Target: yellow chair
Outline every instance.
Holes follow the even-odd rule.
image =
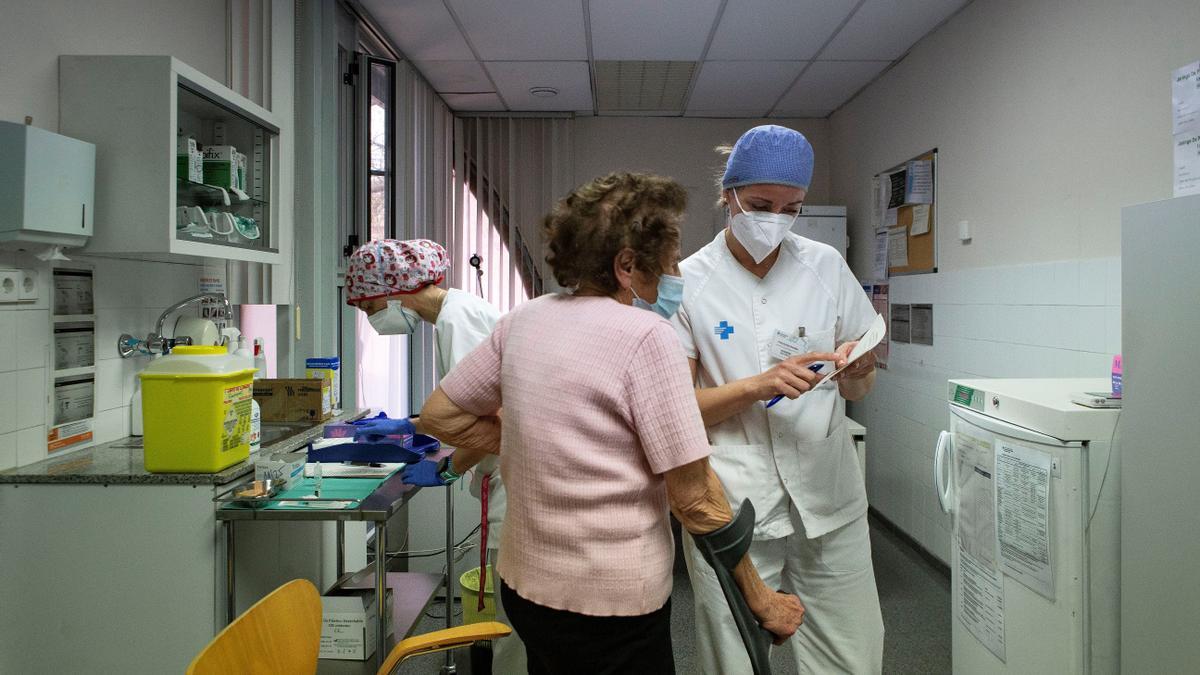
[[[188,675],[267,675],[315,673],[317,668],[322,618],[320,596],[315,586],[307,580],[297,579],[283,585],[252,606],[214,638],[196,657],[187,670]],[[459,626],[407,638],[394,646],[376,675],[388,675],[406,658],[469,645],[478,640],[488,640],[510,635],[512,629],[499,622],[485,622]]]

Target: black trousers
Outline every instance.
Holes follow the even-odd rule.
[[[501,580],[502,601],[509,619],[526,647],[529,675],[674,675],[674,665],[670,629],[670,599],[659,609],[642,616],[592,616],[546,607],[525,599]]]

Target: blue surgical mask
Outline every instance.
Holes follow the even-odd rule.
[[[664,274],[659,277],[656,302],[652,304],[638,297],[636,292],[631,288],[634,295],[633,306],[653,311],[669,320],[677,311],[683,297],[684,279],[678,276]]]

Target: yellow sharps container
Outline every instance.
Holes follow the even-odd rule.
[[[159,473],[213,473],[247,459],[249,452],[249,433],[251,424],[252,378],[255,369],[247,366],[245,359],[231,354],[223,346],[178,346],[170,353],[153,361],[141,375],[145,470]]]

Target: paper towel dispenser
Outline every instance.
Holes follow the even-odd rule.
[[[95,145],[25,124],[0,121],[0,247],[20,247],[20,243],[66,246],[83,246],[92,234],[95,175]]]

